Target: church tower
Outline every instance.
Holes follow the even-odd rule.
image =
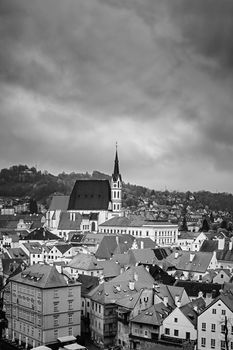
[[[116,146],[116,150],[115,159],[114,170],[112,175],[111,184],[111,194],[112,206],[112,210],[114,213],[118,213],[120,214],[122,210],[122,180],[121,175],[119,171],[119,163],[118,159],[117,144]]]

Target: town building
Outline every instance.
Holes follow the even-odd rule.
[[[115,217],[108,220],[104,222],[99,225],[99,231],[102,233],[123,234],[127,234],[131,235],[136,238],[150,238],[156,245],[161,246],[173,246],[177,245],[178,229],[178,225],[170,222],[165,222],[154,220],[149,221],[144,218],[140,216],[134,216],[130,217]]]
[[[231,291],[226,292],[222,293],[210,303],[207,307],[198,317],[198,342],[197,349],[199,350],[203,349],[208,350],[214,349],[218,350],[233,349],[233,295]]]
[[[25,343],[28,346],[32,347],[56,343],[58,337],[70,335],[77,336],[81,334],[80,326],[81,322],[81,284],[68,279],[65,275],[60,274],[54,266],[40,264],[36,264],[27,268],[20,273],[10,278],[8,283],[5,288],[4,297],[4,304],[6,311],[6,317],[8,321],[8,328],[7,333],[10,339]]]

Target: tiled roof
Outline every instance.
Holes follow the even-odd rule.
[[[90,254],[79,253],[75,256],[74,256],[67,266],[71,267],[69,268],[74,268],[82,270],[90,271],[91,270],[103,270],[103,268],[101,265],[94,256]]]
[[[77,281],[81,283],[81,295],[82,297],[86,297],[90,291],[94,289],[95,287],[99,285],[99,278],[94,276],[90,276],[82,274],[80,274],[77,279]]]
[[[155,285],[155,292],[158,297],[162,300],[166,297],[168,298],[168,305],[173,308],[177,307],[176,306],[176,298],[178,295],[179,299],[181,299],[185,290],[183,287],[174,286],[166,285],[165,285],[161,283]]]
[[[155,281],[160,282],[167,285],[173,285],[175,281],[175,278],[167,273],[161,268],[157,265],[153,265],[149,267],[149,271],[151,275]]]
[[[100,261],[98,262],[99,264],[103,269],[103,274],[105,278],[113,278],[119,275],[120,273],[121,268],[119,264],[112,260],[107,260],[105,261]]]
[[[80,226],[82,221],[82,215],[79,213],[74,213],[72,217],[72,221],[70,218],[70,213],[68,212],[61,212],[58,226],[58,230],[80,230]]]
[[[145,248],[147,249],[130,249],[129,253],[130,257],[130,263],[131,265],[135,265],[136,263],[147,264],[154,264],[158,263],[158,260],[155,255],[153,249],[149,248]]]
[[[98,259],[109,259],[116,253],[122,253],[127,252],[132,245],[134,239],[132,236],[124,234],[124,235],[115,236],[113,235],[105,235],[101,241],[95,255]]]
[[[58,272],[55,266],[46,265],[40,264],[35,264],[24,270],[24,271],[17,275],[11,278],[12,281],[14,281],[25,284],[34,286],[36,287],[45,289],[46,288],[52,288],[63,287],[67,286],[67,282],[64,276]]]
[[[49,208],[50,211],[59,210],[66,211],[68,207],[69,197],[70,196],[60,195],[54,195],[52,198]]]
[[[170,308],[166,307],[163,302],[162,302],[152,306],[146,310],[141,312],[141,313],[132,319],[131,318],[131,322],[150,325],[155,325],[159,326],[162,325],[164,317],[165,318],[171,312]]]
[[[118,283],[134,281],[135,285],[138,289],[143,288],[152,288],[155,282],[155,281],[148,271],[146,269],[144,266],[140,265],[141,266],[133,266],[128,269],[112,280],[113,282]]]
[[[153,249],[155,256],[158,260],[162,260],[166,258],[166,257],[172,253],[170,251],[168,255],[168,253],[167,249],[163,248],[159,248],[161,247]]]
[[[128,253],[125,253],[121,254],[115,254],[112,256],[112,260],[119,264],[121,267],[125,267],[129,265],[130,255]]]
[[[83,239],[84,235],[81,233],[77,233],[73,234],[70,240],[71,243],[81,243]]]
[[[216,258],[218,259],[216,260],[233,262],[233,247],[230,251],[229,248],[229,242],[225,240],[224,249],[218,249],[218,241],[216,240],[207,240],[205,241],[204,241],[200,249],[201,252],[212,252],[216,251]]]
[[[178,256],[177,258],[176,256],[177,252],[174,252],[166,258],[167,261],[172,264],[179,270],[183,271],[198,272],[202,273],[206,272],[211,260],[213,256],[213,253],[194,252],[184,251],[179,251]],[[190,261],[190,255],[194,253],[194,257],[192,261]]]
[[[126,217],[114,217],[100,224],[99,227],[106,226],[111,226],[128,227],[130,224],[130,219]]]
[[[181,239],[191,239],[195,240],[200,234],[200,232],[194,232],[184,231],[180,231],[179,235],[178,236],[178,240]]]
[[[22,244],[27,248],[27,250],[30,252],[28,253],[37,254],[41,254],[42,252],[42,247],[40,243],[38,242],[32,242],[34,243],[30,242],[32,243],[28,242],[26,242]]]
[[[25,260],[23,259],[29,259],[29,256],[21,249],[23,248],[8,248],[7,251],[8,256],[13,259],[17,258]]]
[[[198,314],[197,313],[193,308],[191,303],[189,303],[180,307],[181,312],[185,315],[188,320],[193,324],[196,329],[197,325],[197,318]]]
[[[110,185],[108,180],[77,180],[75,184],[71,193],[68,206],[68,210],[108,210],[109,204],[111,200],[111,192]]]
[[[210,303],[207,307],[203,312],[207,311],[205,310],[207,309],[215,304],[220,300],[228,307],[231,312],[233,312],[233,292],[228,290],[228,291],[220,293],[220,295]]]
[[[136,241],[139,248],[140,248],[142,245],[144,249],[149,248],[155,248],[156,244],[152,239],[148,237],[143,237],[145,238],[136,238]]]
[[[215,283],[204,283],[192,281],[178,280],[175,282],[175,286],[183,287],[189,297],[197,297],[200,291],[201,292],[202,292],[204,297],[205,297],[207,293],[213,294],[215,297],[220,294],[219,293],[220,289],[222,289],[222,285]]]
[[[63,254],[65,253],[72,248],[72,245],[70,244],[56,244],[55,247]]]
[[[11,275],[12,274],[17,270],[19,273],[18,268],[20,267],[24,264],[23,259],[19,258],[14,259],[8,258],[3,258],[5,259],[1,259],[2,268],[3,270],[3,274],[7,275]]]
[[[138,291],[137,291],[132,295],[128,295],[121,298],[116,301],[116,304],[122,308],[127,309],[133,309],[138,301],[142,293],[142,290]]]
[[[41,227],[32,231],[25,237],[23,238],[26,240],[38,240],[42,241],[53,240],[58,240],[58,237],[49,231],[45,228],[43,227]]]
[[[142,288],[140,285],[139,289],[136,285],[134,290],[129,289],[128,281],[122,281],[119,283],[117,283],[114,278],[112,281],[102,283],[90,292],[88,296],[92,299],[91,300],[95,301],[102,304],[115,304],[117,300],[119,300],[125,297],[131,297],[133,298],[136,293]]]

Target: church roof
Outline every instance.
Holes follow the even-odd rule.
[[[54,195],[52,198],[49,209],[50,211],[55,210],[67,210],[69,198],[69,196],[65,195]]]
[[[111,200],[111,192],[110,185],[108,180],[76,180],[75,184],[71,193],[68,205],[68,210],[108,210],[109,204]]]

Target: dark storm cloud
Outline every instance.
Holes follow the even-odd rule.
[[[166,181],[175,187],[189,186],[197,188],[203,185],[212,187],[223,178],[225,188],[231,188],[232,152],[233,111],[232,92],[233,87],[232,68],[233,43],[231,37],[233,26],[233,2],[225,0],[173,0],[87,0],[38,0],[0,0],[0,61],[0,124],[0,145],[2,152],[2,164],[24,162],[39,163],[49,170],[85,170],[99,169],[110,173],[115,140],[119,141],[124,172],[129,180],[154,187],[163,186]],[[195,179],[190,179],[196,171]]]

